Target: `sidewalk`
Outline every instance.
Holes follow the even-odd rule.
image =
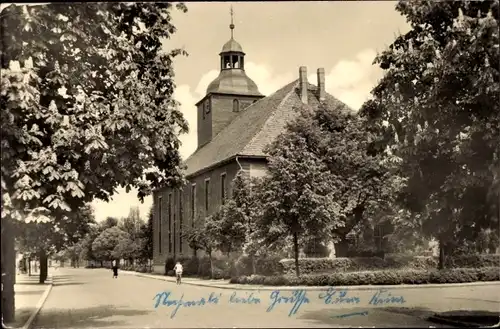
[[[270,286],[256,285],[234,284],[229,283],[229,280],[205,280],[197,278],[182,278],[182,283],[185,284],[199,286],[233,290],[252,290],[265,291],[282,290],[280,291],[295,290],[322,291],[328,289],[328,286]],[[359,290],[368,290],[391,289],[397,288],[412,289],[418,289],[444,287],[485,286],[496,286],[500,288],[500,281],[484,282],[459,283],[437,284],[432,284],[412,285],[408,284],[394,285],[369,285],[353,286],[337,287],[338,289]],[[120,273],[170,282],[175,283],[177,278],[156,274],[140,273],[138,272],[121,270]]]
[[[22,274],[16,275],[16,282],[14,286],[15,296],[15,321],[7,324],[9,327],[18,328],[24,328],[28,327],[30,323],[38,312],[42,304],[48,295],[52,286],[52,278],[49,274],[49,276],[44,284],[39,284],[39,273],[32,273],[32,275]]]

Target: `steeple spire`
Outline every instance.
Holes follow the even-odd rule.
[[[231,22],[230,26],[231,32],[231,39],[233,39],[233,31],[235,27],[233,20],[233,8],[231,4],[230,8]]]

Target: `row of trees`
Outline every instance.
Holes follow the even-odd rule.
[[[400,37],[374,60],[386,73],[372,92],[372,99],[365,103],[358,113],[353,113],[341,104],[289,110],[299,112],[298,116],[267,150],[269,157],[268,175],[262,179],[249,179],[240,174],[235,180],[232,199],[195,229],[186,228],[186,236],[193,248],[205,250],[209,255],[216,249],[224,252],[239,251],[252,255],[293,246],[298,276],[299,246],[335,241],[337,256],[345,256],[349,235],[358,235],[375,227],[383,229],[384,240],[403,247],[432,239],[439,241],[440,257],[439,267],[443,267],[445,255],[453,253],[495,252],[499,245],[500,189],[500,142],[498,1],[460,2],[424,2],[400,2],[395,8],[409,19],[412,29]]]
[[[147,264],[152,259],[153,253],[152,211],[148,217],[148,221],[144,222],[140,217],[138,208],[131,208],[130,212],[128,216],[119,220],[113,217],[109,217],[99,225],[94,226],[89,234],[75,246],[75,249],[70,251],[77,258],[83,260],[102,263],[106,261],[117,260],[123,259],[132,264],[136,262],[140,264]]]
[[[35,260],[40,261],[40,283],[44,282],[47,276],[47,265],[50,258],[63,264],[69,261],[71,266],[79,267],[82,261],[86,261],[102,263],[106,261],[125,259],[132,264],[136,261],[142,264],[147,264],[152,257],[152,214],[151,212],[146,223],[141,217],[137,207],[131,208],[128,216],[120,219],[109,217],[97,224],[91,205],[86,205],[74,214],[75,218],[70,221],[65,221],[66,225],[62,227],[46,222],[40,222],[18,223],[16,235],[19,250],[24,256],[24,261]]]
[[[2,253],[3,290],[2,295],[2,316],[7,323],[14,319],[14,280],[15,270],[14,233],[18,222],[45,221],[56,227],[62,227],[76,219],[71,215],[93,199],[109,201],[118,187],[136,188],[141,201],[154,188],[179,185],[183,180],[178,134],[188,131],[187,123],[172,96],[175,87],[172,63],[177,56],[186,54],[184,50],[170,48],[163,43],[177,30],[171,22],[172,11],[178,9],[185,12],[187,8],[181,3],[88,3],[29,5],[9,5],[0,14],[2,45],[0,52],[1,77],[0,112],[1,137]]]

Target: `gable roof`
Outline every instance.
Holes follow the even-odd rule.
[[[248,107],[207,143],[193,153],[185,162],[187,168],[185,172],[186,176],[191,176],[206,168],[210,167],[236,156],[246,156],[265,157],[264,148],[283,132],[287,124],[297,116],[298,112],[293,109],[302,105],[298,88],[298,80],[294,80],[269,96],[261,99]],[[308,105],[313,106],[319,105],[319,101],[316,95],[316,86],[308,83]],[[325,101],[329,106],[333,106],[342,110],[350,110],[347,106],[327,93]]]

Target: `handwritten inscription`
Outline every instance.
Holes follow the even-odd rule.
[[[293,304],[293,305],[288,315],[289,316],[295,315],[303,304],[307,304],[310,302],[306,295],[306,290],[296,290],[292,292],[291,296],[283,296],[279,294],[282,293],[278,290],[274,290],[270,295],[271,303],[266,312],[270,312],[274,310],[274,307],[280,304]]]
[[[360,302],[360,298],[355,296],[348,296],[348,291],[344,289],[345,290],[338,290],[334,288],[329,288],[327,291],[318,295],[319,299],[323,300],[325,304],[329,305],[332,304],[359,304]]]
[[[386,290],[379,290],[378,292],[373,295],[369,303],[369,304],[374,305],[378,305],[397,304],[402,304],[406,303],[406,301],[403,296],[394,296],[389,292]]]
[[[208,304],[218,304],[220,298],[222,294],[218,294],[218,296],[212,292],[207,298],[201,298],[197,300],[192,300],[184,301],[184,294],[178,299],[174,299],[171,295],[171,291],[165,291],[157,294],[153,299],[157,299],[156,300],[154,307],[158,308],[160,304],[166,306],[173,306],[175,307],[171,314],[170,318],[174,318],[178,311],[182,307],[197,307],[204,306]]]
[[[229,300],[229,303],[240,304],[260,304],[261,302],[260,298],[256,297],[255,298],[253,292],[248,295],[244,296],[239,295],[235,292],[233,292]]]
[[[191,298],[185,298],[184,294],[176,298],[171,291],[165,291],[155,294],[153,308],[165,307],[169,307],[173,308],[169,318],[174,318],[181,308],[193,308],[206,307],[212,305],[219,305],[222,301],[229,304],[245,306],[266,304],[266,312],[272,312],[278,309],[287,311],[289,317],[296,315],[304,305],[310,304],[314,301],[327,305],[331,305],[332,308],[361,306],[363,301],[369,305],[374,306],[386,306],[396,304],[402,304],[406,303],[404,296],[392,294],[389,290],[381,289],[370,295],[362,299],[356,293],[347,289],[341,289],[330,287],[319,293],[302,289],[287,291],[273,290],[264,301],[256,292],[233,291],[226,299],[222,299],[222,293],[211,293],[203,297]],[[367,316],[368,311],[364,311],[332,316],[332,318],[344,318],[359,315]]]

